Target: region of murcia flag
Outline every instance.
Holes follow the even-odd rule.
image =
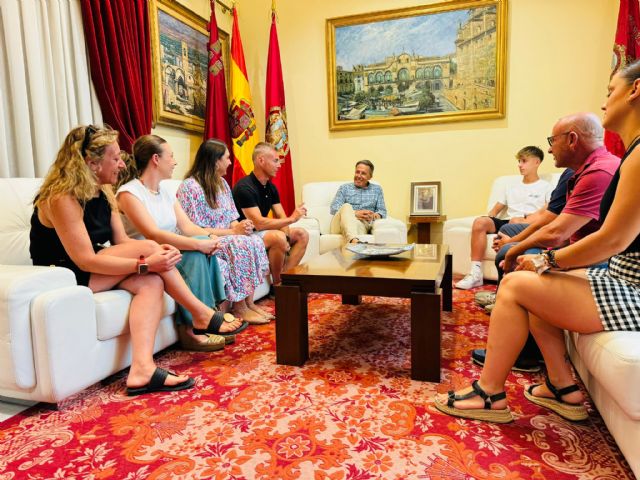
[[[231,89],[231,98],[229,106],[229,121],[234,160],[232,180],[234,184],[253,170],[252,153],[259,140],[256,129],[256,125],[247,73],[237,15],[237,9],[233,6],[233,23],[231,45],[231,65],[230,69]]]

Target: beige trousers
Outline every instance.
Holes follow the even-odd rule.
[[[343,235],[345,243],[350,242],[353,238],[370,232],[373,226],[372,222],[368,222],[362,221],[356,218],[354,211],[351,205],[346,202],[333,217],[330,228],[331,234],[339,233]]]

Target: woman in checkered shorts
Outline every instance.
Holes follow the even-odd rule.
[[[612,77],[604,110],[604,127],[619,134],[627,149],[620,166],[602,200],[600,213],[603,223],[600,230],[567,247],[539,255],[524,255],[518,259],[518,272],[507,275],[502,282],[490,322],[486,361],[480,378],[470,387],[435,398],[435,407],[444,413],[461,417],[504,423],[512,420],[504,391],[505,381],[530,331],[535,337],[545,359],[548,375],[546,383],[525,387],[525,397],[536,404],[547,407],[569,420],[584,420],[587,416],[582,394],[573,381],[571,367],[567,358],[563,329],[586,334],[614,330],[640,331],[640,200],[640,147],[636,148],[640,140],[640,61],[628,66]],[[567,132],[559,141],[566,142],[569,149],[574,141],[576,132]],[[609,260],[608,268],[578,268]]]

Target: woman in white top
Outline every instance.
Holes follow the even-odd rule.
[[[172,172],[176,164],[170,146],[160,137],[153,135],[145,135],[137,140],[133,146],[135,163],[130,162],[128,178],[133,178],[139,172],[140,178],[134,178],[120,187],[117,192],[116,196],[128,234],[136,238],[148,238],[164,244],[169,244],[183,252],[183,260],[176,266],[196,297],[206,304],[213,306],[224,300],[224,287],[215,255],[218,247],[218,238],[191,222],[173,196],[160,187],[160,181],[171,177]],[[230,314],[218,317],[217,325],[213,325],[208,330],[194,329],[190,312],[178,305],[176,319],[179,326],[180,337],[183,348],[194,350],[211,351],[219,349],[223,341],[214,334],[227,336],[244,330],[248,324]]]

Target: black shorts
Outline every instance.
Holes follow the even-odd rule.
[[[501,219],[494,217],[489,217],[493,222],[494,224],[496,234],[497,233],[503,225],[509,224],[509,220]]]

